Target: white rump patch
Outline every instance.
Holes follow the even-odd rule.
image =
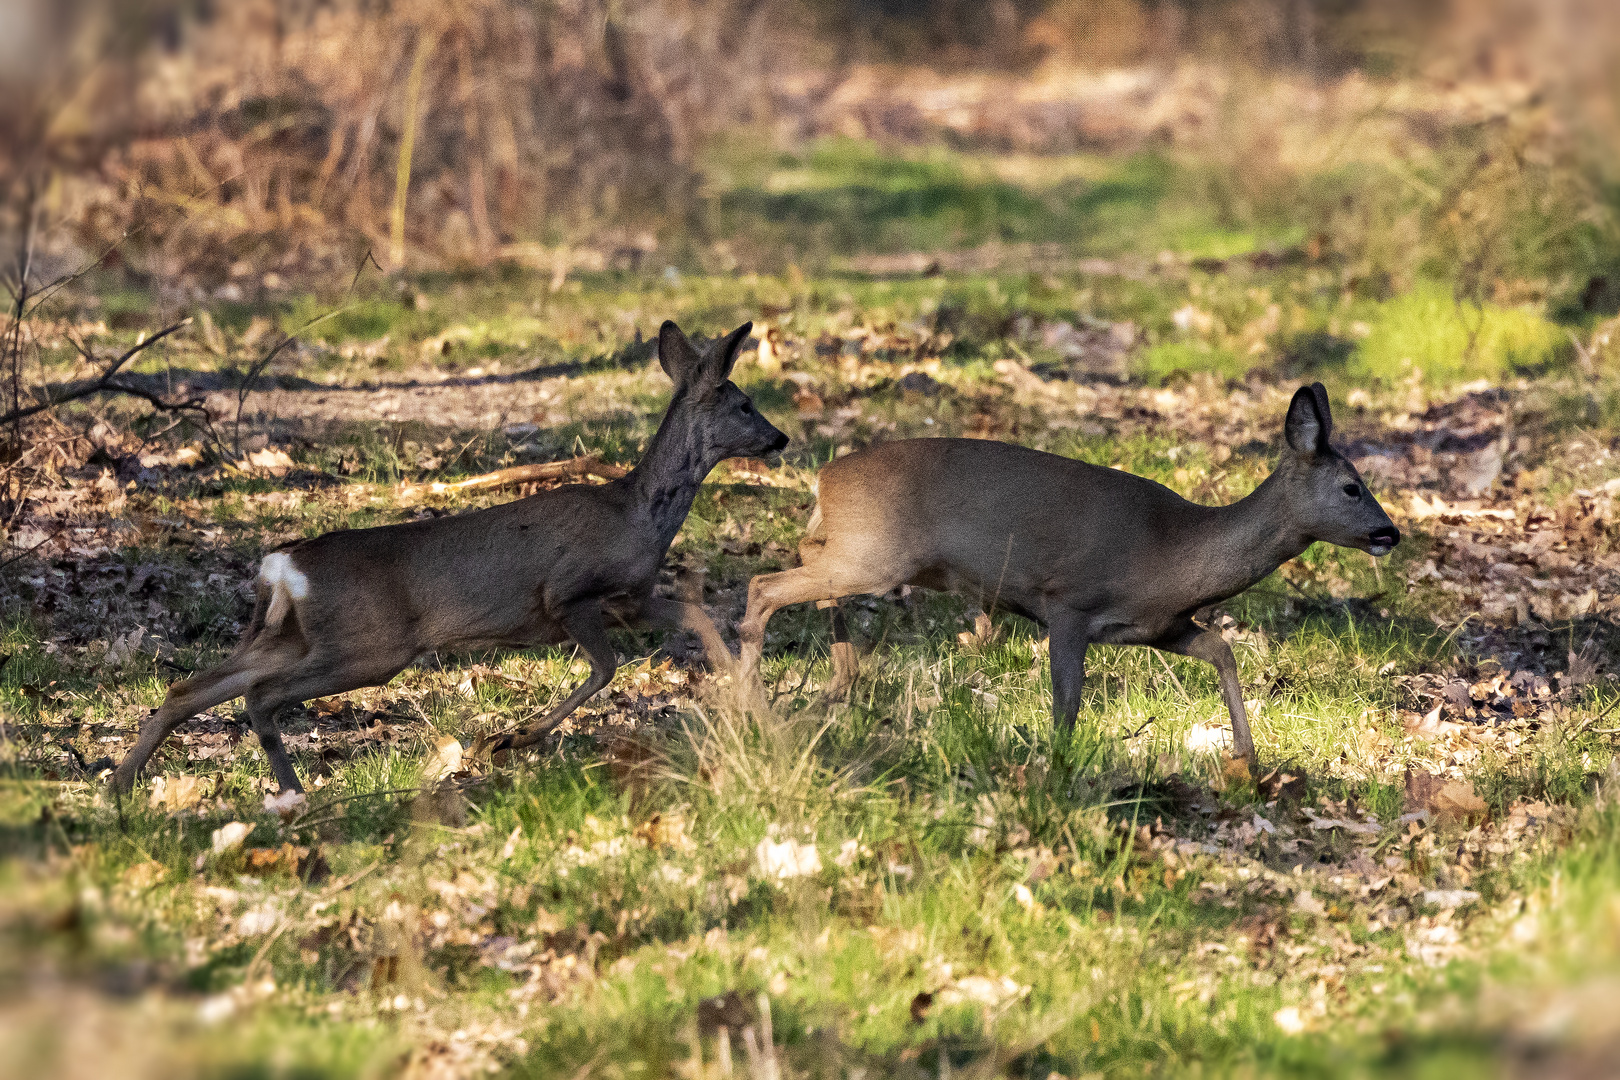
[[[273,588],[279,585],[284,586],[293,599],[303,599],[308,593],[308,579],[294,564],[290,555],[278,551],[266,557],[262,562],[259,577]]]
[[[266,628],[272,631],[278,630],[295,601],[305,599],[309,590],[308,578],[295,565],[290,555],[283,552],[276,552],[266,557],[261,564],[259,579],[272,589],[271,601],[265,617]]]

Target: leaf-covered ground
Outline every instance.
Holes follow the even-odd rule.
[[[37,421],[28,446],[38,482],[10,530],[0,581],[5,616],[0,729],[0,1057],[32,1072],[432,1075],[722,1076],[722,1043],[738,1071],[775,1075],[1512,1074],[1603,1076],[1620,1044],[1611,1001],[1620,979],[1620,846],[1615,837],[1620,350],[1612,324],[1563,329],[1520,306],[1461,303],[1426,285],[1381,300],[1339,288],[1332,269],[1295,250],[1256,258],[872,266],[842,274],[425,278],[372,288],[249,380],[251,361],[321,302],[203,303],[192,326],[139,359],[130,384],[207,405],[208,431],[123,398],[93,399]],[[877,439],[966,434],[1022,443],[1151,476],[1204,503],[1238,499],[1270,470],[1288,397],[1303,378],[1329,384],[1339,440],[1407,536],[1390,560],[1318,546],[1209,618],[1235,644],[1265,776],[1225,768],[1227,730],[1212,669],[1139,649],[1094,648],[1081,724],[1071,741],[1050,730],[1044,650],[1035,626],[920,591],[847,604],[865,655],[850,701],[827,703],[827,613],[784,610],[766,640],[771,714],[742,714],[687,640],[623,633],[619,677],[540,752],[490,768],[461,756],[474,737],[541,712],[586,671],[572,650],[429,658],[384,686],[313,703],[282,718],[309,799],[277,802],[265,762],[233,703],[183,725],[130,799],[117,803],[97,780],[174,678],[218,660],[246,621],[257,559],[291,537],[465,510],[517,494],[430,487],[505,466],[596,454],[609,466],[634,464],[669,394],[646,340],[666,316],[707,335],[753,318],[757,342],[736,377],[794,442],[781,463],[729,462],[710,477],[671,555],[663,588],[704,602],[730,638],[752,574],[793,564],[818,464]],[[110,349],[159,324],[163,302],[90,283],[29,329],[49,383],[81,379],[67,335]]]

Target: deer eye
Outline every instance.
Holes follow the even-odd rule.
[[[1355,483],[1349,483],[1344,486],[1343,490],[1346,495],[1352,498],[1357,498],[1361,495],[1361,490],[1359,485]]]
[[[751,415],[754,411],[751,401],[745,400],[741,407],[741,410],[744,415]]]

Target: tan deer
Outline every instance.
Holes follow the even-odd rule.
[[[329,534],[288,545],[264,558],[255,584],[256,602],[250,625],[234,654],[221,665],[172,686],[163,704],[143,723],[137,744],[114,771],[114,785],[127,792],[157,747],[183,720],[240,695],[282,790],[301,788],[274,719],[282,707],[387,681],[419,657],[433,651],[491,647],[519,648],[574,640],[588,655],[592,673],[561,703],[530,728],[485,740],[486,752],[531,746],[611,680],[617,661],[606,631],[614,623],[691,631],[701,638],[711,664],[731,665],[730,653],[702,608],[653,595],[660,566],[708,471],[726,457],[762,455],[783,449],[789,439],[756,411],[747,395],[727,380],[752,324],[744,324],[700,354],[672,321],[663,323],[658,344],[660,363],[675,384],[673,399],[640,464],[611,484],[567,486],[480,511],[424,521]]]
[[[800,547],[801,567],[752,579],[741,634],[740,677],[756,681],[767,621],[784,605],[862,594],[882,594],[904,584],[960,593],[1036,621],[1049,630],[1054,723],[1071,730],[1080,706],[1087,648],[1094,643],[1145,645],[1209,661],[1216,667],[1234,730],[1234,751],[1252,760],[1254,750],[1233,653],[1222,636],[1193,622],[1196,611],[1244,591],[1318,540],[1386,555],[1400,536],[1353,466],[1329,444],[1331,418],[1325,389],[1318,382],[1294,394],[1285,423],[1286,450],[1276,470],[1251,494],[1229,507],[1200,506],[1143,477],[1013,445],[970,439],[914,439],[876,446],[830,463],[818,475],[818,502]],[[850,650],[834,650],[844,660],[834,681],[848,682]]]

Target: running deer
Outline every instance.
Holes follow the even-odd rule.
[[[240,695],[282,790],[301,788],[274,719],[283,706],[386,682],[420,656],[435,651],[577,642],[590,659],[591,675],[561,703],[528,729],[487,738],[479,748],[488,753],[532,745],[610,681],[617,665],[607,632],[610,622],[683,630],[699,635],[711,664],[731,665],[731,654],[702,608],[653,595],[659,568],[707,473],[724,458],[779,452],[789,440],[760,414],[728,376],[752,324],[745,324],[700,354],[672,321],[662,324],[658,359],[676,386],[671,404],[638,467],[611,484],[567,486],[473,513],[355,531],[340,531],[291,544],[265,557],[255,584],[256,602],[250,625],[233,655],[221,665],[172,686],[163,704],[142,725],[138,741],[113,774],[116,788],[126,792],[161,742],[185,719]]]
[[[1331,418],[1325,389],[1318,383],[1295,392],[1285,422],[1286,451],[1277,469],[1247,497],[1227,507],[1200,506],[1143,477],[1013,445],[969,439],[914,439],[876,446],[830,463],[818,475],[818,502],[800,547],[801,567],[752,579],[741,636],[740,678],[757,681],[766,623],[783,606],[860,594],[883,594],[903,584],[956,592],[1044,624],[1049,634],[1054,724],[1070,731],[1080,706],[1089,644],[1139,644],[1210,661],[1217,670],[1233,727],[1235,752],[1252,761],[1255,756],[1234,656],[1224,638],[1193,621],[1199,609],[1241,593],[1318,540],[1386,556],[1399,542],[1399,533],[1348,460],[1330,446]],[[848,683],[852,650],[835,648],[835,683]]]

